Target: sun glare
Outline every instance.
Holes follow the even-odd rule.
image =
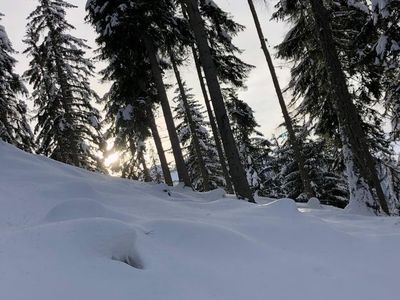
[[[109,167],[119,159],[119,154],[115,152],[111,154],[106,157],[105,162],[106,167]]]

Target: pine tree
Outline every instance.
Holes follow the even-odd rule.
[[[348,139],[349,145],[349,149],[354,156],[355,165],[359,170],[361,177],[365,178],[365,182],[369,185],[371,193],[375,188],[380,207],[385,214],[390,214],[387,202],[380,183],[376,168],[376,163],[370,152],[365,133],[362,127],[362,123],[360,117],[352,100],[347,84],[345,75],[339,59],[326,8],[321,0],[310,0],[312,11],[316,24],[320,45],[323,50],[324,61],[328,72],[328,76],[334,95],[336,109],[338,110],[338,117],[344,139]]]
[[[243,51],[236,46],[233,42],[233,38],[246,28],[242,25],[237,23],[229,13],[223,10],[213,1],[201,0],[199,2],[199,11],[206,25],[206,31],[209,43],[210,50],[221,82],[232,86],[238,88],[244,87],[250,71],[255,67],[246,63],[239,58]]]
[[[48,156],[59,161],[92,170],[97,170],[101,168],[99,159],[96,152],[102,147],[103,141],[99,132],[100,128],[100,119],[99,112],[92,106],[92,101],[98,99],[96,93],[90,88],[89,81],[93,76],[94,68],[90,60],[85,58],[85,50],[89,49],[84,40],[73,37],[69,32],[75,28],[65,20],[67,9],[76,7],[63,0],[39,0],[39,4],[28,17],[27,34],[25,42],[29,47],[24,52],[31,57],[30,68],[25,74],[34,90],[32,96],[38,111],[36,118],[37,123],[35,130],[37,137],[38,153]]]
[[[179,140],[177,136],[163,78],[163,68],[160,64],[159,52],[163,52],[163,45],[171,45],[171,41],[175,40],[174,36],[183,31],[185,26],[182,21],[176,17],[176,4],[169,0],[155,1],[157,0],[145,1],[121,0],[112,2],[103,0],[92,0],[87,3],[86,9],[89,13],[88,17],[90,21],[95,27],[99,35],[97,40],[101,47],[101,51],[104,58],[109,59],[115,59],[115,55],[119,55],[124,51],[129,51],[133,53],[136,58],[148,63],[142,66],[151,72],[153,86],[157,91],[157,96],[161,105],[166,123],[180,180],[186,184],[184,185],[190,186],[190,181],[179,144]],[[129,65],[129,60],[125,62]],[[149,79],[146,76],[144,80]]]
[[[214,141],[218,155],[221,168],[225,181],[225,188],[228,194],[233,194],[234,192],[232,181],[229,172],[225,155],[222,144],[220,135],[213,110],[212,110],[210,98],[207,90],[205,81],[203,76],[203,72],[197,53],[197,51],[193,45],[192,47],[192,51],[198,77],[200,85],[204,100],[208,115]]]
[[[296,132],[303,142],[303,153],[309,176],[315,196],[320,200],[322,204],[331,205],[343,208],[347,205],[349,196],[347,184],[341,170],[336,167],[337,163],[335,157],[337,157],[337,150],[328,144],[326,140],[320,139],[310,138],[308,129],[296,126]],[[264,184],[267,188],[264,192],[267,196],[276,198],[283,197],[291,198],[301,202],[307,201],[307,197],[303,192],[301,179],[297,165],[294,160],[293,150],[288,141],[286,132],[272,142],[272,152],[267,163],[266,171],[270,172],[268,181]],[[267,185],[272,184],[273,189]]]
[[[115,138],[117,142],[115,145],[115,151],[123,151],[125,160],[135,163],[136,150],[132,152],[137,146],[131,147],[130,144],[139,141],[139,143],[146,142],[148,138],[152,135],[154,140],[162,167],[165,183],[172,186],[173,184],[163,147],[154,117],[153,110],[155,110],[157,99],[151,73],[148,64],[143,57],[137,58],[135,52],[124,48],[117,51],[113,49],[111,53],[104,49],[98,58],[105,60],[110,57],[108,66],[101,72],[103,76],[103,81],[113,82],[110,91],[103,100],[105,105],[106,115],[106,120],[108,128],[107,135],[109,139]],[[142,162],[144,174],[146,171],[145,162]],[[142,177],[148,177],[145,173]],[[127,162],[123,165],[129,165]]]
[[[27,118],[27,108],[25,103],[17,98],[18,95],[27,95],[27,91],[19,76],[14,71],[16,61],[12,56],[15,52],[8,37],[4,27],[0,24],[0,139],[12,144],[25,151],[32,152],[34,147],[33,142],[33,137]],[[0,12],[0,22],[3,15]]]
[[[192,142],[194,153],[196,154],[197,168],[201,173],[203,188],[202,186],[203,191],[208,191],[212,186],[209,178],[210,176],[209,171],[207,170],[205,158],[202,156],[206,153],[201,149],[202,147],[198,135],[196,132],[197,129],[192,110],[190,105],[185,84],[182,79],[178,67],[176,56],[170,48],[169,54],[174,72],[177,82],[178,86],[178,90],[180,93],[180,103],[185,111],[185,122],[186,120],[191,133]]]
[[[264,160],[267,154],[269,144],[267,140],[263,138],[262,134],[257,130],[258,124],[255,119],[254,113],[250,106],[238,97],[238,95],[235,89],[230,88],[224,90],[226,104],[230,119],[233,132],[239,152],[246,174],[247,179],[250,186],[254,192],[258,192],[263,189],[262,182],[263,182],[262,173],[264,166]]]
[[[293,127],[293,123],[285,102],[278,78],[276,74],[275,68],[269,51],[264,36],[255,6],[252,0],[248,0],[248,2],[254,21],[261,45],[263,51],[266,59],[267,63],[273,82],[277,96],[278,100],[284,119],[286,128],[288,132],[290,144],[292,145],[295,156],[296,163],[298,164],[299,170],[302,180],[302,184],[304,191],[310,199],[313,195],[310,180],[308,177],[304,159],[302,155],[301,143],[300,143],[295,134]]]
[[[158,160],[157,161],[156,156],[154,150],[154,149],[151,148],[150,153],[150,157],[151,163],[150,170],[149,170],[152,181],[158,184],[159,184],[166,181],[165,180],[163,177],[163,172]]]
[[[317,134],[340,140],[343,148],[344,161],[347,165],[348,178],[354,177],[349,186],[353,200],[359,195],[369,195],[367,200],[358,199],[362,202],[374,202],[365,179],[361,178],[354,155],[348,151],[353,151],[350,142],[348,130],[339,124],[340,117],[338,113],[336,89],[332,86],[330,81],[325,80],[329,74],[325,58],[325,54],[319,46],[318,26],[314,20],[313,7],[306,2],[291,1],[287,2],[278,2],[278,11],[274,14],[275,18],[289,19],[293,26],[282,43],[278,48],[279,57],[295,60],[295,65],[292,71],[292,80],[289,86],[293,92],[293,104],[298,104],[297,113],[302,116],[307,116],[314,124]],[[368,143],[363,146],[370,146],[376,158],[384,151],[389,156],[388,143],[382,130],[382,117],[373,106],[380,98],[382,91],[379,83],[381,79],[381,69],[373,63],[366,50],[362,51],[363,45],[367,45],[376,34],[367,23],[369,16],[364,1],[338,1],[336,2],[327,2],[332,22],[332,32],[335,45],[339,50],[338,54],[356,110],[361,115],[362,129],[367,133]]]
[[[213,102],[213,106],[229,167],[229,170],[236,194],[241,198],[246,199],[251,202],[255,201],[247,181],[243,167],[240,162],[240,157],[236,147],[225,106],[220,84],[218,80],[218,74],[217,70],[208,41],[207,32],[196,0],[185,0],[183,3],[188,14],[190,26],[193,32],[198,50],[199,58],[204,71],[211,98]]]
[[[224,181],[222,176],[221,169],[217,156],[217,151],[213,143],[208,130],[209,125],[205,120],[203,109],[190,90],[184,84],[187,101],[187,104],[184,103],[180,89],[177,90],[178,95],[174,100],[176,103],[175,113],[176,117],[180,122],[177,126],[177,130],[180,140],[186,151],[186,162],[192,182],[193,188],[199,191],[204,191],[224,186]],[[200,149],[200,154],[204,160],[204,166],[208,175],[209,182],[205,183],[198,157],[197,148],[199,145]],[[188,114],[190,116],[194,126],[189,126]],[[196,137],[198,141],[198,145],[195,146],[194,138]]]
[[[384,1],[372,1],[372,16],[371,21],[375,29],[379,34],[370,44],[365,47],[364,52],[369,51],[375,59],[374,64],[383,67],[385,75],[381,86],[386,90],[385,100],[385,107],[391,119],[392,125],[392,138],[397,141],[400,137],[400,70],[400,24],[399,20],[400,16],[400,5],[399,1],[388,0]]]

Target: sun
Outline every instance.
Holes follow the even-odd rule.
[[[119,157],[119,153],[115,152],[113,153],[112,153],[105,158],[104,162],[106,167],[109,167],[113,164],[118,161]]]

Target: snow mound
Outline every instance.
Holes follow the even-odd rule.
[[[264,212],[269,215],[282,217],[283,216],[288,217],[292,217],[299,216],[300,214],[299,210],[297,208],[295,201],[291,199],[285,198],[287,199],[282,199],[274,201],[271,203],[263,205],[262,206]]]
[[[314,209],[319,209],[323,208],[319,199],[314,197],[313,197],[309,199],[307,203],[307,208]]]
[[[54,223],[38,226],[12,234],[4,235],[0,240],[0,247],[4,255],[0,255],[0,261],[6,273],[2,273],[0,281],[2,298],[9,299],[99,299],[90,297],[90,290],[95,288],[94,283],[103,275],[95,273],[104,271],[111,272],[122,272],[128,267],[125,263],[129,262],[129,268],[133,270],[143,269],[144,265],[136,248],[136,230],[129,226],[117,221],[101,219],[93,219],[91,220],[80,220],[58,223]]]
[[[363,205],[358,201],[350,201],[348,205],[346,206],[345,211],[350,214],[358,215],[363,216],[373,216],[377,214],[372,210],[374,209],[369,208],[365,205]]]
[[[56,206],[46,215],[45,220],[47,222],[54,222],[70,220],[76,219],[93,218],[104,218],[115,219],[123,221],[129,221],[131,218],[127,215],[120,213],[115,212],[107,208],[103,205],[95,201],[88,199],[77,199],[64,202]]]

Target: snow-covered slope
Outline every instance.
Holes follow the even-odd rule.
[[[353,216],[332,208],[297,208],[293,201],[286,199],[263,205],[252,205],[223,195],[221,190],[202,195],[176,187],[167,194],[164,186],[143,184],[94,174],[37,156],[28,155],[0,141],[0,299],[9,300],[130,300],[134,299],[193,300],[266,300],[303,300],[338,300],[399,299],[398,284],[400,237],[400,219]]]

